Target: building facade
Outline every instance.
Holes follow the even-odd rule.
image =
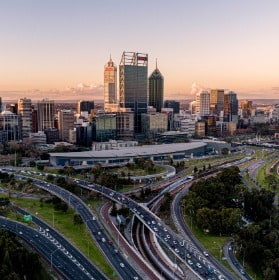
[[[131,111],[126,110],[128,111],[120,111],[116,113],[116,120],[117,138],[120,139],[133,139],[134,135],[134,113]]]
[[[202,92],[197,94],[196,97],[196,108],[195,113],[201,116],[204,116],[210,114],[210,93],[206,91],[202,91]]]
[[[94,101],[86,100],[80,100],[77,104],[77,114],[81,114],[81,112],[87,112],[89,114],[92,112],[90,111],[94,109]]]
[[[119,68],[119,94],[120,108],[129,108],[133,110],[134,114],[134,129],[136,133],[141,132],[141,114],[142,114],[147,112],[148,94],[148,81],[147,77],[148,65],[148,55],[146,54],[131,52],[124,52],[122,56],[121,62]]]
[[[53,100],[43,99],[42,101],[38,101],[37,107],[38,117],[38,131],[43,131],[46,129],[50,128],[54,128],[54,117],[55,112],[54,107],[54,102]]]
[[[160,72],[157,66],[157,62],[156,64],[156,68],[149,77],[149,106],[152,106],[157,109],[156,110],[157,112],[161,112],[162,106],[163,108],[164,91],[164,78]]]
[[[164,108],[172,108],[173,110],[173,114],[179,114],[180,108],[180,103],[178,101],[172,100],[166,100],[164,103]]]
[[[231,91],[224,95],[224,121],[229,122],[237,122],[238,120],[238,103],[237,94]]]
[[[22,136],[24,138],[28,138],[30,133],[32,132],[32,108],[31,99],[25,98],[23,98],[18,100],[18,114],[19,114],[21,118]]]
[[[215,114],[219,116],[222,110],[223,111],[224,109],[224,90],[222,89],[212,89],[210,93],[210,113]]]
[[[104,67],[104,110],[107,111],[114,111],[116,110],[118,106],[117,97],[117,68],[111,58],[108,62]]]
[[[150,113],[142,114],[142,131],[145,135],[146,137],[150,138],[154,138],[157,133],[161,133],[167,131],[168,127],[168,118],[166,114],[157,112],[155,113]]]
[[[9,111],[3,111],[0,115],[0,142],[3,143],[13,141],[18,141],[22,139],[21,130],[20,120],[20,116],[16,115]]]
[[[70,110],[61,110],[59,111],[58,112],[58,124],[59,136],[62,141],[66,141],[69,142],[69,131],[74,128],[74,124],[75,120],[74,112]]]

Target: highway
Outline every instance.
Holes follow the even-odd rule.
[[[105,232],[103,228],[94,216],[88,206],[79,198],[70,192],[51,183],[32,177],[32,181],[34,185],[47,191],[60,198],[79,213],[87,228],[94,240],[108,260],[112,265],[115,269],[121,278],[125,280],[135,280],[142,279],[138,273],[134,269],[130,264],[112,243],[109,242],[110,239]],[[14,175],[15,179],[27,181],[30,177],[16,173],[15,170],[7,168],[2,168],[0,171],[10,173]],[[39,172],[35,173],[34,171],[33,175],[41,176]],[[24,171],[20,173],[25,174]]]
[[[15,206],[16,211],[22,215],[31,215],[32,217],[32,222],[36,224],[39,228],[39,233],[46,236],[49,239],[58,247],[62,248],[66,250],[71,256],[72,254],[72,261],[73,259],[76,265],[77,263],[82,264],[82,265],[87,273],[91,275],[96,279],[107,279],[86,257],[67,240],[59,233],[47,224],[35,216],[20,208],[16,207]]]
[[[227,277],[223,275],[222,271],[209,261],[192,242],[186,241],[176,236],[171,230],[166,228],[163,222],[144,205],[140,205],[133,200],[124,195],[103,186],[83,180],[77,179],[72,180],[81,187],[90,190],[97,191],[110,199],[129,208],[145,226],[149,228],[164,245],[183,262],[184,262],[202,279],[206,278],[209,273],[211,279],[235,279],[231,276]],[[36,179],[33,179],[33,182],[43,188],[55,194],[74,207],[81,215],[87,226],[91,226],[92,220],[92,215],[89,210],[86,210],[90,213],[84,213],[87,206],[82,206],[83,202],[81,200],[65,190],[47,182]],[[190,177],[184,177],[166,188],[165,192],[169,191],[194,179]],[[188,253],[195,257],[199,261],[193,266],[189,265],[189,262],[185,262]],[[240,160],[238,164],[245,162],[248,159]],[[40,175],[41,173],[31,172],[35,175]],[[90,230],[93,235],[94,227]],[[102,245],[104,244],[100,243],[98,244]]]
[[[69,252],[64,248],[53,242],[45,235],[47,234],[40,233],[34,229],[18,222],[13,221],[2,217],[0,217],[0,227],[8,230],[16,234],[28,244],[32,247],[50,263],[51,269],[54,268],[61,274],[64,279],[73,279],[78,280],[91,279],[89,280],[106,279],[101,274],[95,271],[91,270],[91,272],[87,271],[82,264],[75,260]]]

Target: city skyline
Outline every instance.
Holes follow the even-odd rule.
[[[97,4],[92,1],[52,1],[14,0],[0,3],[0,21],[2,28],[2,53],[0,73],[0,94],[4,100],[14,100],[24,96],[36,100],[47,97],[51,99],[103,99],[103,67],[110,55],[119,68],[122,51],[131,51],[148,53],[149,59],[148,76],[155,68],[156,58],[158,58],[158,65],[165,78],[165,99],[194,99],[197,91],[210,88],[220,88],[233,90],[242,98],[279,98],[278,74],[276,68],[279,61],[277,54],[279,43],[277,26],[279,22],[277,15],[279,4],[276,0],[265,3],[261,1],[235,1],[229,4],[222,1],[176,1],[175,5],[162,0],[159,5],[155,2],[141,1],[141,5],[134,1],[116,3],[111,0],[107,0]]]

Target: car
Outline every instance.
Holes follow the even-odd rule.
[[[233,247],[229,246],[228,250],[232,250],[232,248]]]
[[[165,242],[168,242],[168,239],[166,238],[164,238]]]
[[[168,231],[167,228],[164,227],[163,231],[164,230],[166,233]]]
[[[159,230],[155,227],[154,226],[154,231],[157,232]]]
[[[175,249],[175,252],[178,253],[179,253],[179,251],[176,247]]]
[[[210,255],[205,251],[203,251],[203,254],[207,257]]]
[[[245,275],[245,273],[244,269],[241,269],[240,272],[242,275]]]
[[[105,238],[100,239],[103,241],[101,242],[105,242],[106,241]]]
[[[156,224],[157,223],[153,220],[152,219],[152,224]]]
[[[22,235],[23,234],[22,231],[19,231],[19,234]]]
[[[138,280],[139,278],[136,276],[133,277],[134,280]]]
[[[196,263],[196,265],[198,268],[202,268],[201,264],[200,263]]]
[[[180,246],[183,247],[184,246],[184,242],[182,242],[184,241],[180,242]]]
[[[170,239],[170,235],[166,235],[167,238]]]
[[[189,265],[193,265],[193,262],[191,260],[187,260],[187,262]]]
[[[189,260],[191,257],[192,256],[188,253],[187,252],[186,256]]]
[[[150,225],[151,224],[150,221],[147,221],[147,224]]]
[[[120,263],[120,266],[123,268],[126,266],[122,263]]]
[[[223,275],[219,275],[218,278],[220,280],[225,280],[224,276]]]
[[[99,230],[98,235],[101,235],[101,232]]]
[[[112,192],[111,191],[110,196],[113,196],[115,194]]]
[[[118,250],[116,249],[114,249],[114,253],[117,254],[118,252]]]
[[[175,240],[173,240],[173,244],[177,244],[177,241]]]
[[[95,220],[97,219],[93,216],[92,219]]]

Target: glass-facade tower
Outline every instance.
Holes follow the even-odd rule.
[[[161,112],[162,107],[163,107],[164,89],[164,78],[160,72],[157,66],[157,62],[156,64],[156,68],[152,73],[149,78],[149,106],[152,106],[157,109],[156,110],[157,112]]]
[[[119,68],[119,88],[120,108],[131,108],[135,115],[134,122],[135,132],[137,133],[141,132],[141,114],[147,112],[148,84],[147,72],[148,70],[148,55],[146,54],[131,52],[124,52],[122,56],[121,62]]]

